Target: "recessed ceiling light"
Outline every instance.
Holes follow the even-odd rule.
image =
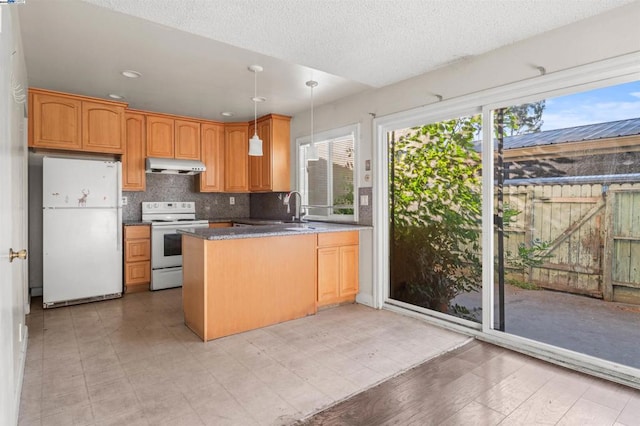
[[[119,100],[124,99],[124,96],[123,96],[116,94],[108,94],[108,98],[109,97],[113,99]]]
[[[129,78],[138,78],[142,76],[143,75],[139,72],[132,70],[125,70],[121,72],[122,75]]]
[[[221,112],[221,115],[225,117],[230,117],[234,116],[234,113],[232,112]]]
[[[264,97],[259,97],[255,96],[257,97],[252,97],[251,100],[255,102],[265,102],[267,99]]]

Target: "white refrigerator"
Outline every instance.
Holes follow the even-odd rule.
[[[43,304],[45,308],[119,297],[122,293],[122,221],[121,198],[121,162],[112,161],[86,160],[47,157],[43,158]]]

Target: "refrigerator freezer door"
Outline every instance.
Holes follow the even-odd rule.
[[[82,160],[48,157],[44,157],[43,162],[43,208],[92,208],[115,207],[120,206],[119,187],[120,183],[118,175],[119,163],[110,161]]]
[[[122,253],[118,230],[120,225],[118,221],[119,209],[44,209],[43,217],[43,304],[47,304],[122,293]]]

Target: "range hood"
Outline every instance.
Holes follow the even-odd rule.
[[[196,160],[188,160],[164,158],[158,158],[148,157],[146,160],[146,173],[176,174],[185,175],[194,175],[205,171],[206,169],[204,163]]]

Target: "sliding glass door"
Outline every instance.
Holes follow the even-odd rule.
[[[481,115],[459,117],[393,131],[388,134],[389,180],[389,193],[390,297],[395,300],[433,311],[477,322],[481,322],[481,284],[482,280],[480,250],[481,204],[481,167],[479,151],[481,130]]]
[[[383,264],[377,269],[388,286],[383,290],[384,303],[475,330],[488,338],[557,358],[623,377],[635,377],[640,365],[640,234],[640,81],[613,77],[609,84],[588,82],[572,84],[568,78],[563,88],[555,80],[538,93],[528,86],[520,100],[493,102],[491,93],[473,99],[478,105],[469,105],[459,100],[452,105],[431,105],[421,110],[379,120],[378,137],[386,142],[378,157],[383,160],[385,177],[377,181],[384,204],[378,211],[383,247],[379,251]],[[513,99],[513,91],[497,92],[504,99]]]
[[[495,252],[497,257],[495,283],[499,293],[496,328],[511,334],[640,369],[640,213],[640,82],[636,81],[546,99],[534,103],[511,105],[493,111],[496,139],[494,156],[497,168],[494,191],[496,210]]]

